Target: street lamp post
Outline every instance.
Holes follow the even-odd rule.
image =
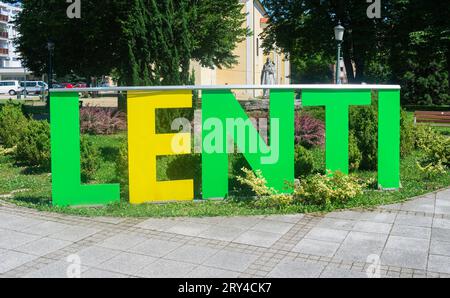
[[[345,29],[342,25],[341,25],[340,20],[338,24],[334,29],[335,33],[335,39],[337,43],[337,54],[336,73],[336,84],[342,84],[341,77],[341,50],[341,46],[343,41]]]
[[[56,45],[52,42],[50,40],[47,44],[47,48],[49,52],[48,67],[48,84],[50,89],[52,88],[53,74],[53,54],[55,46]]]
[[[53,56],[55,45],[52,41],[48,41],[47,46],[48,52],[49,50],[48,65],[48,85],[49,91],[53,86]],[[50,90],[48,93],[47,101],[46,105],[49,110],[50,108]],[[45,97],[45,86],[43,92],[42,96],[43,100]]]

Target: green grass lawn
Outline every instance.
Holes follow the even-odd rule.
[[[419,153],[415,153],[402,160],[401,166],[402,184],[403,188],[397,192],[383,192],[370,190],[344,204],[336,204],[325,207],[319,206],[297,205],[290,206],[283,209],[270,208],[264,209],[257,209],[250,204],[248,199],[231,198],[221,201],[197,201],[185,203],[130,205],[127,201],[127,187],[122,184],[122,202],[101,208],[55,208],[51,206],[51,178],[50,174],[15,166],[11,156],[0,156],[0,194],[6,194],[19,190],[10,201],[22,206],[34,208],[45,211],[51,211],[84,216],[152,217],[195,216],[193,217],[210,216],[284,214],[318,212],[325,212],[340,209],[360,207],[371,207],[384,204],[389,204],[403,201],[407,199],[450,186],[450,175],[442,175],[429,180],[417,170],[416,163]],[[125,133],[111,136],[88,136],[100,148],[103,160],[100,167],[95,176],[95,183],[109,183],[118,181],[116,176],[115,162],[118,156],[120,146],[125,140]],[[324,167],[323,149],[312,151],[318,167]],[[376,172],[360,172],[356,174],[364,179],[376,178]],[[164,168],[163,160],[158,168]],[[165,176],[160,173],[160,178]]]

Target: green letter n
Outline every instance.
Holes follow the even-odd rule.
[[[250,119],[229,90],[204,90],[202,98],[202,114],[203,130],[202,163],[203,199],[223,198],[228,195],[229,162],[228,155],[228,141],[229,137],[236,143],[239,151],[243,153],[253,170],[260,170],[267,182],[268,186],[282,193],[289,193],[293,191],[285,183],[294,183],[294,90],[272,90],[270,102],[270,147],[264,140],[253,125],[248,125]],[[208,140],[211,144],[207,144],[204,140]],[[212,144],[212,139],[217,140]]]

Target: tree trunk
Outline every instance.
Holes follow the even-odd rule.
[[[365,74],[364,76],[365,68],[365,62],[364,58],[360,57],[355,57],[355,70],[356,68],[355,74],[356,72],[355,79],[355,83],[360,84],[364,82],[365,80]]]
[[[353,70],[353,66],[351,57],[351,53],[350,48],[348,44],[348,42],[344,42],[343,47],[343,55],[345,67],[346,68],[347,78],[349,83],[353,83],[355,82],[355,78]]]

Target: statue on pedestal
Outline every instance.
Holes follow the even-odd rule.
[[[273,85],[276,83],[275,76],[275,70],[276,72],[275,64],[269,59],[271,58],[267,58],[267,60],[265,64],[264,65],[261,76],[261,84],[264,85]],[[265,88],[263,97],[265,98],[269,98],[270,89],[266,89]]]

